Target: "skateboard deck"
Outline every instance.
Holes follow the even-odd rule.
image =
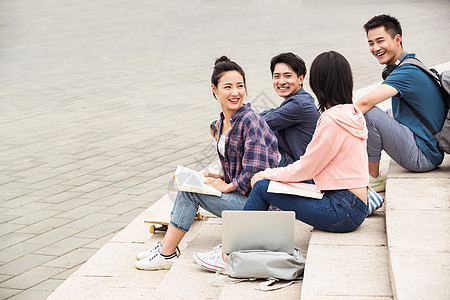
[[[158,230],[159,231],[167,231],[168,226],[169,222],[151,221],[144,221],[145,223],[149,223],[151,224],[149,228],[149,232],[153,234],[154,233]]]

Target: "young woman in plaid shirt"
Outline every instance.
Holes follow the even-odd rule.
[[[180,254],[177,246],[190,227],[200,206],[217,216],[221,216],[222,210],[241,210],[244,205],[251,190],[251,179],[254,174],[267,168],[276,167],[278,159],[277,140],[273,133],[260,115],[252,110],[249,104],[243,103],[246,93],[245,74],[240,66],[223,55],[222,57],[216,60],[211,80],[211,84],[213,95],[220,103],[222,110],[220,117],[217,123],[220,136],[217,142],[217,148],[222,167],[223,175],[207,173],[205,181],[223,193],[221,197],[189,192],[178,192],[171,215],[171,220],[166,234],[163,240],[152,246],[149,250],[139,253],[135,265],[137,269],[152,270],[169,269]]]

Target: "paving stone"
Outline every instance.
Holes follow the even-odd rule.
[[[43,255],[31,254],[26,254],[18,258],[0,266],[0,274],[14,275],[18,275],[29,270],[31,270],[42,264],[55,258],[54,256]]]
[[[11,278],[13,276],[9,275],[0,274],[0,282],[6,281],[7,280]]]
[[[0,250],[0,261],[4,263],[18,258],[26,254],[33,252],[38,249],[43,247],[42,245],[23,242],[23,243],[16,244],[10,247]]]
[[[137,208],[127,213],[120,215],[119,216],[114,218],[114,221],[128,224],[133,220],[141,213],[147,209],[148,204],[141,204],[142,208]]]
[[[64,181],[65,186],[66,185],[73,186],[80,186],[87,183],[97,180],[101,177],[97,175],[88,174],[90,175],[86,175],[75,178],[72,178],[68,180]]]
[[[30,225],[38,222],[44,219],[55,216],[55,215],[61,213],[53,210],[43,209],[17,218],[12,222],[11,223],[17,224],[21,224]]]
[[[56,177],[52,177],[31,184],[27,184],[27,188],[32,189],[39,189],[39,191],[37,191],[33,194],[39,195],[43,195],[48,196],[63,191],[70,189],[71,188],[62,184],[65,180],[62,178]]]
[[[69,190],[49,196],[45,196],[40,200],[38,201],[45,203],[50,203],[55,204],[64,203],[71,199],[78,199],[85,193],[83,192],[76,192]],[[52,205],[52,210],[55,206],[57,205],[53,206]]]
[[[17,232],[21,233],[25,233],[42,234],[50,231],[59,227],[72,221],[73,220],[67,219],[63,219],[54,217],[52,218],[45,219],[32,225],[27,226],[17,231]]]
[[[13,216],[7,215],[0,213],[0,218],[1,216],[0,223],[6,223],[8,222],[16,219],[20,217],[18,216]],[[11,222],[9,223],[13,223],[15,222]]]
[[[69,237],[47,246],[42,248],[42,244],[40,249],[33,252],[37,254],[49,255],[60,256],[79,248],[94,241],[94,239],[70,237]]]
[[[80,232],[82,230],[75,228],[69,228],[59,227],[46,232],[28,240],[27,241],[27,242],[45,245],[49,245]]]
[[[8,299],[11,300],[27,300],[31,299],[36,300],[43,300],[47,299],[47,297],[51,295],[51,291],[44,291],[30,290],[26,290],[28,291],[24,291]]]
[[[3,235],[13,232],[14,232],[20,229],[25,227],[26,225],[17,224],[9,223],[2,223],[0,227],[0,236]]]
[[[55,275],[64,271],[66,269],[60,268],[53,268],[38,266],[15,277],[0,284],[0,287],[5,288],[23,289],[21,290],[27,289],[50,278]]]
[[[2,197],[3,201],[0,202],[0,207],[16,208],[17,207],[42,199],[42,196],[37,196],[23,195],[25,196],[15,197],[15,198],[8,201],[6,201],[6,197]]]
[[[131,211],[137,208],[142,206],[142,201],[137,201],[130,200],[122,202],[101,210],[102,213],[113,214],[123,214]]]
[[[52,292],[60,285],[64,282],[64,279],[47,279],[41,283],[36,285],[29,289],[31,290],[44,291],[48,291]]]
[[[89,229],[80,232],[80,233],[76,234],[76,237],[98,238],[104,237],[105,235],[113,233],[118,231],[124,227],[125,226],[123,223],[119,223],[108,221],[107,221]]]
[[[78,265],[65,271],[54,276],[53,279],[57,279],[66,280],[71,275],[78,270],[81,266],[82,265]]]
[[[104,222],[108,220],[113,220],[115,221],[114,215],[101,213],[93,213],[89,215],[67,224],[63,227],[67,227],[80,228],[85,229],[97,226],[99,224]]]
[[[86,199],[81,197],[83,196],[77,196],[74,198],[72,198],[68,200],[64,200],[60,202],[58,202],[58,204],[53,205],[48,208],[49,210],[53,210],[61,212],[66,212],[84,205],[91,204],[96,200],[94,199]],[[71,215],[69,214],[70,218],[73,219],[73,214]],[[97,203],[95,203],[95,206],[97,206]]]
[[[49,198],[52,196],[60,193],[63,192],[71,190],[74,187],[70,186],[65,186],[61,184],[54,185],[47,187],[41,187],[39,183],[35,183],[35,185],[33,186],[28,186],[26,187],[32,189],[36,189],[37,190],[29,194],[35,196],[47,197]],[[53,182],[51,183],[47,183],[50,184],[54,184]],[[61,179],[62,181],[65,179]]]
[[[74,188],[69,189],[71,190],[69,191],[76,192],[82,192],[86,193],[91,192],[109,185],[110,184],[104,181],[93,181]]]
[[[104,198],[121,192],[125,189],[123,188],[118,188],[107,186],[108,187],[101,188],[94,191],[83,194],[83,197],[86,198],[99,199]]]
[[[23,291],[21,291],[21,290],[5,288],[0,288],[0,298],[2,299],[6,299]]]
[[[111,195],[107,197],[100,199],[95,200],[95,205],[97,206],[110,207],[123,202],[127,202],[129,199],[133,199],[136,197],[132,195],[114,194],[116,195]]]
[[[97,211],[104,209],[103,207],[89,204],[85,205],[82,205],[78,207],[58,215],[58,218],[73,219],[79,219]]]
[[[11,209],[6,212],[6,214],[11,215],[16,215],[21,216],[26,215],[33,212],[43,209],[44,209],[51,205],[50,204],[34,202],[35,203],[29,203],[16,208]]]
[[[83,263],[97,251],[97,249],[96,249],[79,248],[52,260],[44,264],[43,266],[53,267],[60,268],[71,268],[80,264]]]
[[[12,245],[16,244],[33,237],[36,235],[32,234],[25,234],[19,233],[13,232],[15,233],[11,233],[1,236],[0,239],[0,248],[3,249],[4,249],[11,246]]]

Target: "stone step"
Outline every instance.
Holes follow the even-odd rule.
[[[341,234],[325,232],[317,230],[313,230],[309,245],[301,297],[302,300],[319,299],[335,299],[341,297],[348,299],[392,299],[392,294],[389,277],[385,227],[385,216],[382,208],[369,217],[365,221],[355,232]]]
[[[389,257],[389,266],[394,295],[394,299],[448,299],[450,294],[450,155],[446,155],[443,164],[433,171],[425,173],[416,173],[408,172],[392,161],[389,170],[386,195],[389,200],[386,206],[386,223]]]
[[[313,229],[309,245],[301,297],[302,300],[329,299],[392,299],[388,263],[388,256],[385,223],[385,205],[368,217],[356,231],[348,233],[332,233]],[[389,159],[384,153],[379,167],[384,175],[388,172]],[[385,198],[385,202],[390,200]]]
[[[253,297],[260,299],[273,299],[273,297],[281,297],[284,299],[299,299],[301,292],[301,281],[279,290],[267,292],[256,291],[254,288],[261,280],[249,282],[243,282],[236,284],[228,284],[227,282],[231,280],[226,277],[222,279],[217,279],[214,273],[204,270],[193,261],[192,256],[196,251],[203,252],[208,251],[221,242],[221,218],[210,218],[197,233],[183,252],[179,259],[174,265],[161,282],[156,291],[156,298],[181,299],[186,299],[186,295],[193,299],[250,299]],[[302,254],[306,256],[306,252],[312,228],[309,226],[300,222],[296,222],[296,237],[295,246],[301,248]]]
[[[49,298],[57,300],[64,299],[137,299],[141,297],[154,299],[155,290],[164,278],[168,271],[160,271],[154,272],[137,270],[134,266],[135,254],[145,250],[156,241],[162,240],[165,233],[158,231],[154,234],[149,234],[149,225],[143,220],[154,220],[161,210],[167,210],[167,205],[171,206],[170,196],[166,195],[136,218],[108,242],[51,294]],[[204,221],[195,221],[188,233],[178,247],[183,251],[195,235],[205,223]]]

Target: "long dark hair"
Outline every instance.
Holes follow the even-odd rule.
[[[352,98],[353,82],[351,69],[350,65],[344,56],[334,51],[330,51],[319,54],[312,63],[310,71],[310,85],[319,102],[319,109],[322,113],[327,108],[327,104],[333,106],[340,104],[345,104],[352,103]]]

